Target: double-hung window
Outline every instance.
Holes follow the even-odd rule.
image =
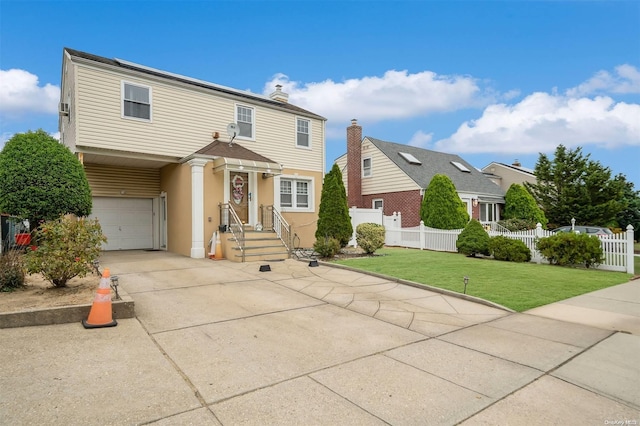
[[[236,123],[237,123],[239,132],[237,136],[242,138],[253,139],[255,138],[255,112],[254,108],[240,105],[236,105]]]
[[[300,118],[296,118],[296,146],[299,147],[310,148],[310,120]]]
[[[364,158],[362,161],[362,176],[365,177],[370,177],[372,174],[372,162],[371,158]]]
[[[311,190],[312,186],[311,181],[303,179],[280,178],[280,207],[283,209],[293,210],[294,209],[306,210],[310,208],[311,196]]]
[[[151,121],[151,87],[124,82],[122,84],[122,113],[123,117],[132,118]]]

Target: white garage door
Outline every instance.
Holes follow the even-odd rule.
[[[146,249],[153,248],[153,214],[152,199],[122,198],[94,197],[92,213],[90,217],[98,219],[103,231],[108,240],[103,246],[103,250],[115,250]]]

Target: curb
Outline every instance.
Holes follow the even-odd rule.
[[[92,303],[78,305],[73,305],[39,309],[35,309],[4,313],[0,313],[0,329],[5,328],[12,328],[32,326],[60,324],[79,322],[88,317]],[[122,319],[135,317],[134,306],[134,300],[119,287],[120,300],[112,300],[112,310],[114,319]]]
[[[325,266],[357,272],[406,285],[431,291],[481,304],[506,311],[506,312],[515,313],[516,311],[498,304],[484,299],[469,295],[463,294],[449,290],[431,286],[426,284],[419,283],[377,273],[362,270],[339,264],[319,260],[319,263]]]

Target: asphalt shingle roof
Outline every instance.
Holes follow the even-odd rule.
[[[434,151],[402,144],[384,141],[370,137],[365,137],[374,145],[422,188],[426,188],[435,174],[443,174],[449,177],[459,192],[467,192],[496,197],[504,197],[505,193],[500,187],[491,181],[480,171],[457,155]],[[414,156],[421,164],[411,164],[401,156],[400,151]],[[462,172],[451,161],[460,163],[467,168],[470,172]]]

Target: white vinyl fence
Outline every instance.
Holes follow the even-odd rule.
[[[349,210],[354,231],[352,239],[348,245],[357,246],[355,235],[355,231],[358,224],[368,222],[385,225],[385,245],[450,252],[457,252],[456,241],[463,229],[451,230],[443,230],[426,227],[421,220],[419,226],[411,228],[402,228],[402,222],[400,213],[394,213],[390,216],[383,216],[381,209],[365,209],[351,208]],[[629,225],[625,232],[600,238],[605,259],[598,269],[624,272],[634,274],[634,239],[633,226]],[[491,237],[499,235],[523,241],[531,252],[532,262],[541,263],[547,263],[546,259],[536,250],[535,244],[536,239],[547,237],[555,234],[543,229],[540,223],[534,230],[511,232],[493,222],[484,226]]]
[[[386,228],[385,244],[389,246],[397,246],[438,251],[457,252],[456,243],[458,235],[462,232],[462,229],[452,230],[442,230],[426,227],[421,221],[420,226],[413,228]],[[605,258],[604,262],[599,265],[598,269],[624,272],[634,274],[633,228],[630,224],[625,232],[600,238]],[[536,239],[551,236],[552,232],[544,230],[539,223],[536,229],[527,231],[511,232],[488,230],[490,236],[502,235],[502,236],[523,241],[531,252],[533,262],[540,263],[547,262],[536,249],[535,244]]]

